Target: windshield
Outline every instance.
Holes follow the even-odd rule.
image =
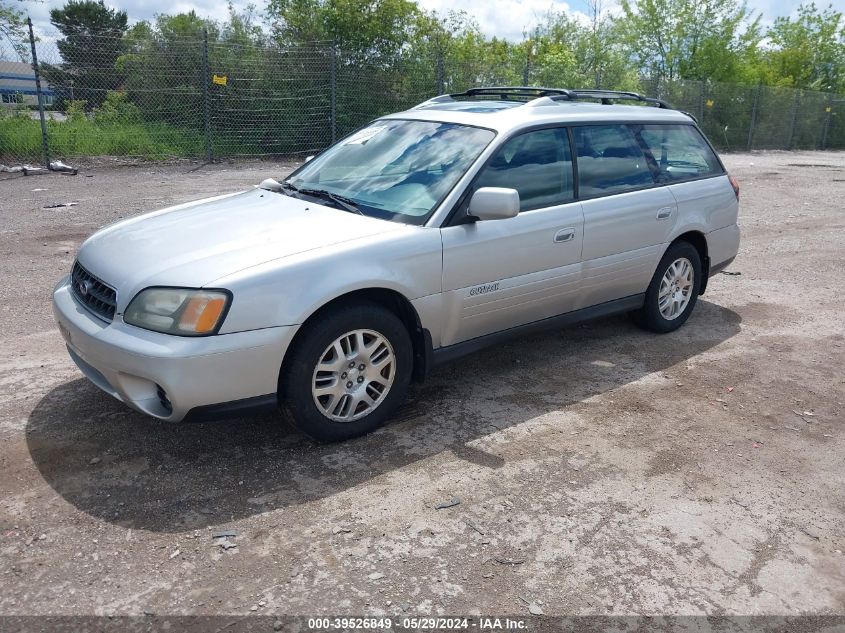
[[[493,138],[495,134],[489,130],[456,124],[406,120],[380,120],[346,137],[295,172],[286,182],[306,195],[316,192],[327,192],[357,206],[357,211],[370,216],[414,224],[423,224],[436,206]]]

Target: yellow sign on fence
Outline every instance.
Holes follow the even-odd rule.
[[[227,79],[228,79],[226,75],[220,75],[214,74],[212,77],[212,83],[223,86],[227,86]]]
[[[706,102],[706,105],[709,109],[709,107],[713,107],[714,103],[714,100],[710,99],[709,98]]]

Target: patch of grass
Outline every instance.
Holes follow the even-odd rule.
[[[191,157],[203,155],[204,149],[204,139],[202,133],[196,130],[175,127],[163,123],[92,120],[83,116],[77,116],[64,121],[47,121],[50,155],[58,158],[85,156],[139,156],[150,159],[161,159],[173,157]],[[0,116],[0,159],[10,162],[37,161],[41,158],[41,137],[40,122],[26,113],[12,116]]]

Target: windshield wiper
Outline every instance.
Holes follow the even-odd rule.
[[[290,196],[294,193],[300,193],[300,188],[294,185],[289,181],[284,181],[280,183],[282,192],[289,196]]]
[[[365,215],[360,209],[355,201],[349,198],[321,189],[299,188],[289,183],[286,183],[292,190],[300,194],[326,199],[332,202],[350,212]]]

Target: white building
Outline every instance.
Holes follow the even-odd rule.
[[[0,60],[0,107],[14,107],[20,105],[38,106],[35,75],[31,65],[23,62],[7,61]],[[42,78],[41,85],[45,105],[51,105],[54,100],[54,93],[51,88]]]

